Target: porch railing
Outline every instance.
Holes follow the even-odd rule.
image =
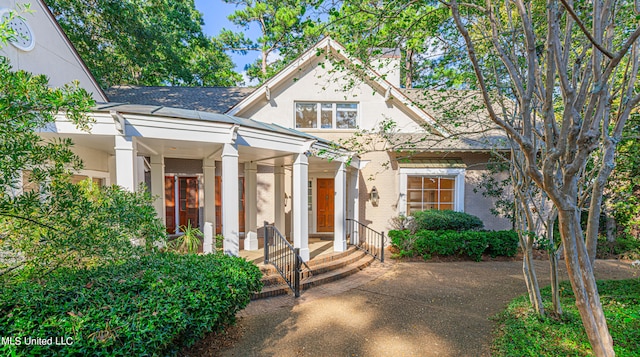
[[[351,219],[346,219],[347,234],[351,237],[351,243],[357,247],[381,262],[384,262],[384,252],[385,240],[386,240],[384,232],[378,232],[355,220]]]
[[[310,276],[311,270],[307,264],[301,258],[299,252],[300,248],[294,248],[278,230],[275,226],[264,222],[264,264],[272,264],[284,279],[293,292],[296,298],[300,296],[301,287],[300,282],[304,276]]]

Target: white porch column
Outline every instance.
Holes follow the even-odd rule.
[[[285,204],[284,200],[285,190],[284,188],[285,184],[285,173],[284,166],[280,164],[275,166],[274,171],[274,225],[281,233],[286,234],[285,230]]]
[[[156,197],[154,201],[154,207],[158,216],[162,222],[166,225],[166,216],[165,193],[165,180],[164,176],[165,174],[164,155],[153,155],[150,157],[151,175],[151,192],[152,196]]]
[[[115,135],[115,148],[116,174],[116,184],[121,186],[127,190],[132,192],[135,191],[136,186],[136,170],[135,166],[136,156],[136,152],[133,137],[127,136]]]
[[[238,172],[238,152],[236,144],[224,144],[222,155],[222,188],[221,192],[222,206],[222,233],[224,237],[223,249],[225,254],[239,256],[239,227]]]
[[[344,162],[340,162],[338,168],[335,173],[334,181],[335,183],[334,188],[335,192],[334,197],[334,252],[341,252],[346,251],[347,247],[346,236],[345,232],[346,214],[346,165]]]
[[[246,162],[244,167],[245,183],[245,233],[244,250],[258,250],[257,227],[257,164],[254,162]]]
[[[296,155],[293,165],[293,180],[292,184],[293,188],[292,197],[292,219],[294,247],[300,248],[300,256],[306,263],[310,258],[310,252],[308,246],[308,158],[304,153]]]
[[[350,179],[350,184],[349,186],[351,194],[351,202],[350,202],[352,214],[352,219],[356,221],[360,221],[359,212],[359,178],[360,170],[356,169],[352,171]],[[358,235],[358,231],[355,227],[355,222],[351,234],[351,244],[357,244],[359,241]]]
[[[212,223],[215,228],[215,214],[216,216],[215,207],[215,159],[203,159],[204,199],[204,221]]]

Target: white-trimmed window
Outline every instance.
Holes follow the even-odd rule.
[[[300,102],[295,103],[295,128],[302,128],[340,129],[356,129],[358,122],[358,103],[352,103],[301,102]]]
[[[398,208],[400,214],[407,215],[415,212],[429,209],[463,211],[464,209],[464,183],[465,169],[449,168],[400,168],[400,198]]]

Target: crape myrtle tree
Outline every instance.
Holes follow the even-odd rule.
[[[344,145],[362,154],[377,151],[394,151],[400,159],[409,157],[425,148],[442,145],[446,141],[454,141],[462,135],[467,139],[470,134],[483,142],[492,132],[482,99],[477,90],[459,90],[463,88],[476,89],[471,63],[466,58],[460,36],[451,19],[448,8],[434,4],[422,4],[400,1],[386,2],[383,7],[377,3],[353,1],[344,3],[340,10],[333,12],[331,26],[334,36],[348,42],[346,46],[351,55],[365,63],[372,63],[371,58],[386,50],[400,49],[403,55],[402,61],[403,83],[405,88],[423,88],[416,103],[432,115],[440,126],[448,129],[449,137],[445,138],[432,135],[398,135],[394,121],[388,117],[374,130],[361,130],[352,137],[340,142]],[[523,252],[523,272],[531,304],[541,316],[545,314],[533,260],[533,249],[542,245],[549,252],[554,312],[561,315],[557,269],[559,246],[552,236],[555,211],[547,196],[533,186],[531,179],[524,172],[524,158],[514,141],[500,134],[505,139],[486,143],[494,149],[495,162],[488,163],[491,173],[484,176],[480,183],[482,194],[495,199],[496,207],[493,212],[511,219],[518,234]],[[365,74],[365,70],[352,65],[355,74]],[[505,179],[498,178],[503,173],[509,173]],[[497,59],[485,56],[485,62]],[[425,126],[426,132],[433,132],[432,128]],[[408,68],[421,68],[412,73]],[[510,165],[500,165],[506,161],[511,161]],[[501,166],[500,173],[494,170]],[[506,189],[507,185],[514,190]]]
[[[144,192],[128,192],[117,186],[101,187],[88,180],[74,185],[70,176],[83,166],[81,160],[72,150],[72,142],[68,139],[55,138],[47,139],[38,132],[55,122],[56,115],[64,115],[80,129],[88,130],[92,122],[87,114],[94,102],[89,94],[76,83],[59,88],[50,88],[46,77],[22,71],[14,71],[5,57],[0,57],[0,281],[14,277],[39,277],[59,267],[83,267],[137,256],[143,253],[144,245],[151,250],[157,241],[164,239],[164,228],[156,216],[150,195]],[[0,30],[0,46],[5,46],[16,34],[3,26]]]
[[[241,76],[233,70],[234,65],[217,39],[205,36],[202,31],[203,22],[201,13],[197,11],[193,0],[153,0],[147,1],[125,0],[45,0],[48,6],[102,88],[124,84],[149,86],[166,85],[205,86],[232,86],[241,81]]]
[[[593,273],[593,269],[604,187],[614,167],[614,155],[626,122],[640,100],[638,84],[638,29],[639,3],[627,1],[568,2],[564,0],[495,2],[489,1],[478,2],[439,2],[440,6],[450,9],[451,19],[442,23],[444,35],[453,27],[457,30],[458,42],[452,42],[451,50],[459,54],[462,48],[465,52],[465,61],[474,74],[475,80],[467,84],[467,88],[477,88],[481,94],[485,109],[492,122],[499,126],[513,142],[518,154],[509,159],[521,158],[523,177],[537,187],[557,208],[558,224],[565,260],[581,318],[595,354],[599,356],[614,355],[613,344],[602,309]],[[585,201],[588,208],[586,224],[581,225],[581,214]],[[371,29],[358,29],[371,34]]]
[[[624,1],[569,2],[565,0],[495,2],[461,3],[455,0],[448,3],[457,28],[462,36],[490,117],[515,141],[525,158],[525,173],[552,200],[558,211],[559,226],[567,269],[579,312],[594,353],[598,356],[614,356],[613,344],[602,309],[593,272],[593,267],[604,187],[614,167],[614,154],[625,124],[631,112],[640,102],[640,92],[637,84],[638,66],[638,38],[640,34],[637,18],[640,4]],[[514,98],[517,121],[510,121],[493,109],[502,95]],[[501,64],[500,71],[486,67],[477,54],[480,47],[497,57]],[[580,202],[584,194],[590,201],[586,229],[582,228]],[[486,23],[490,31],[481,36],[473,31],[475,24]],[[583,180],[589,163],[596,174],[590,182]],[[499,78],[493,77],[497,73],[507,74]],[[491,88],[490,83],[500,83]]]

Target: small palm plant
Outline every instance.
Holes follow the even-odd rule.
[[[203,234],[198,227],[192,227],[190,220],[186,225],[179,226],[180,230],[183,234],[179,236],[171,242],[171,248],[174,250],[182,253],[195,254],[197,253],[200,245]]]

